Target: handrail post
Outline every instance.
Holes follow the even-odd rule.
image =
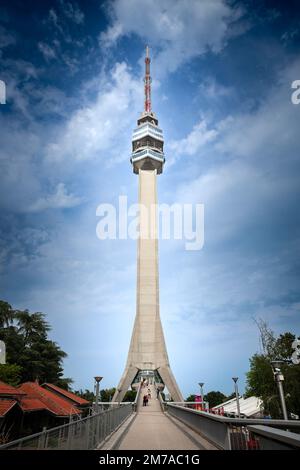
[[[90,425],[90,420],[88,420],[87,422],[86,420],[86,425],[85,429],[86,433],[85,440],[85,446],[88,451],[89,447],[89,441]],[[93,418],[94,417],[90,418],[93,419]]]
[[[41,435],[39,436],[38,443],[38,449],[43,449],[45,448],[46,434],[46,427],[43,427],[43,429]]]

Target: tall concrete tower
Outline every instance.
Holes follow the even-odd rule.
[[[170,367],[164,337],[160,316],[159,305],[158,243],[157,222],[157,198],[156,179],[157,175],[162,173],[165,160],[163,150],[164,143],[162,130],[158,126],[158,121],[151,109],[151,86],[149,50],[147,46],[145,62],[145,103],[144,110],[137,122],[138,126],[133,132],[131,162],[133,166],[133,172],[139,176],[139,203],[140,207],[137,264],[137,287],[136,316],[126,366],[113,399],[115,401],[121,401],[129,387],[137,387],[142,378],[153,379],[161,390],[166,386],[174,401],[182,401],[183,399]]]

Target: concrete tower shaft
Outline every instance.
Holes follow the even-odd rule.
[[[139,174],[139,207],[141,208],[139,218],[139,230],[137,264],[137,282],[136,315],[126,366],[113,400],[121,401],[130,385],[134,387],[142,376],[153,376],[158,386],[162,389],[166,386],[175,401],[182,401],[183,398],[170,368],[169,361],[160,317],[159,300],[158,241],[157,224],[157,174],[162,173],[164,161],[163,146],[163,136],[162,131],[158,126],[158,122],[153,112],[144,111],[138,121],[138,125],[133,134],[131,160],[134,173]]]

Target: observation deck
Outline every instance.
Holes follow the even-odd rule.
[[[143,112],[138,122],[138,127],[134,129],[132,137],[132,152],[130,160],[133,166],[133,170],[135,174],[138,174],[140,169],[145,170],[157,170],[157,174],[161,174],[163,170],[163,166],[165,162],[165,157],[163,149],[164,143],[163,132],[158,126],[158,121],[153,112],[149,113]]]

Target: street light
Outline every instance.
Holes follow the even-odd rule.
[[[238,377],[232,377],[232,379],[234,382],[235,393],[236,397],[237,407],[237,413],[239,419],[240,417],[240,410],[239,395],[237,381],[238,381]]]
[[[200,386],[201,394],[201,398],[202,402],[201,406],[202,404],[202,411],[204,407],[204,398],[203,389],[204,383],[199,383],[198,385]]]
[[[284,381],[284,377],[281,371],[281,365],[285,362],[281,360],[273,360],[275,361],[271,361],[272,369],[273,369],[274,379],[277,384],[281,403],[282,413],[285,420],[288,420],[288,416],[286,406],[283,388],[282,382]]]
[[[96,390],[95,397],[95,412],[97,413],[99,411],[99,407],[100,389],[100,383],[103,378],[104,377],[98,376],[96,376],[94,377],[95,381],[95,386]]]

